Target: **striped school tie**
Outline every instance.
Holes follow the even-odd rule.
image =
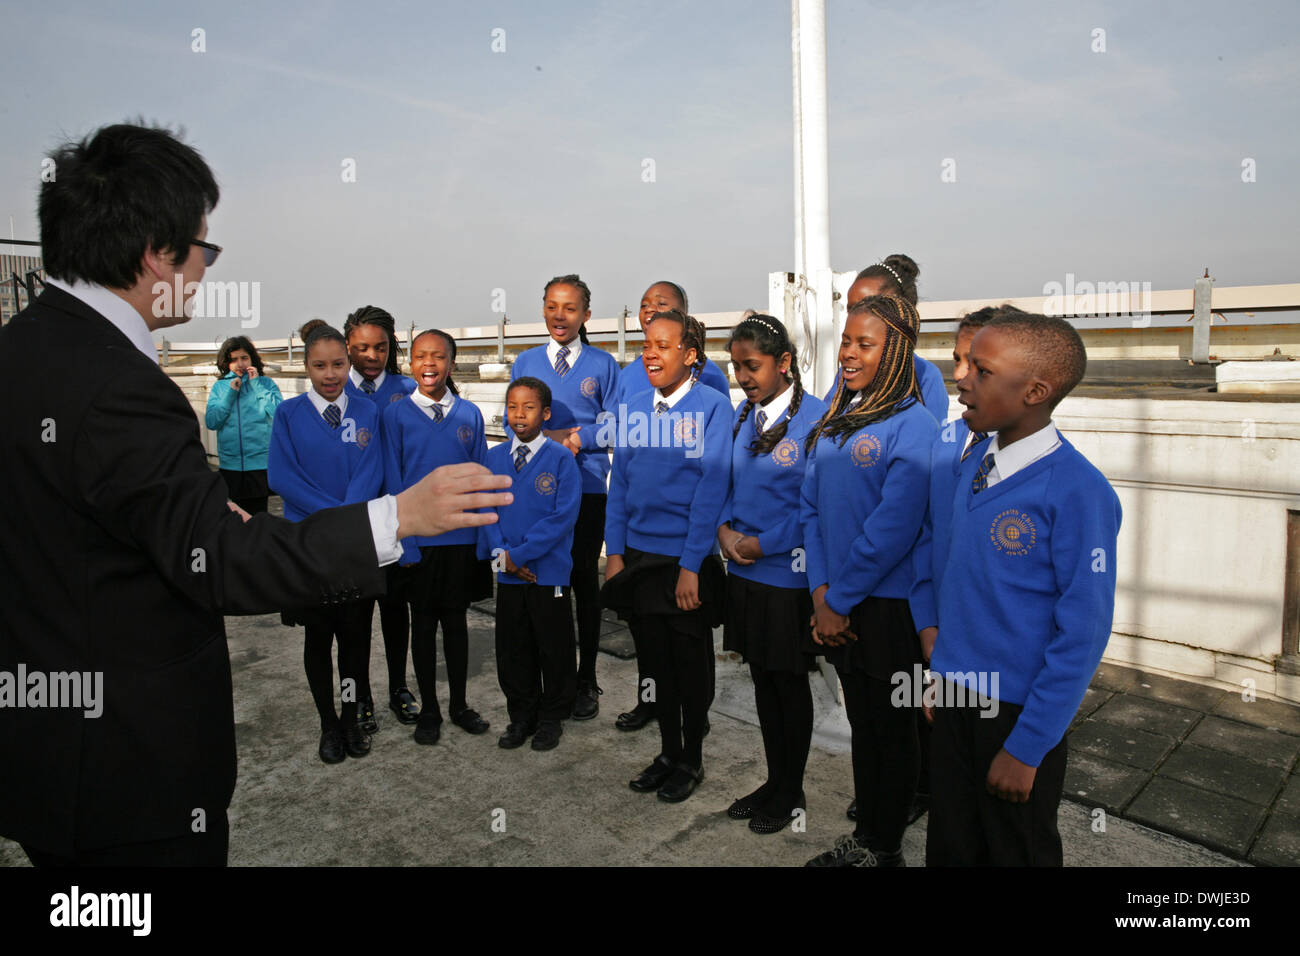
[[[530,450],[527,445],[520,445],[515,454],[514,467],[517,473],[525,467],[526,460],[529,454]]]
[[[655,414],[660,415],[668,411],[669,407],[668,403],[664,401],[659,401],[655,407]]]
[[[341,421],[341,413],[339,407],[331,402],[323,412],[323,417],[327,424],[332,428],[338,428]]]
[[[973,451],[976,446],[981,442],[985,440],[988,436],[988,432],[975,432],[971,434],[971,438],[963,452],[960,460],[965,461]]]
[[[372,380],[363,378],[362,385],[362,389],[367,396],[373,395],[376,390],[376,386]]]
[[[994,467],[995,463],[994,455],[990,453],[984,456],[977,471],[972,480],[972,493],[977,494],[983,490],[988,486],[988,476]]]
[[[442,422],[444,415],[444,411],[442,405],[437,402],[430,407],[435,423]]]
[[[558,351],[554,366],[555,371],[559,377],[564,377],[570,368],[566,360],[567,355],[571,352],[567,346],[561,346]]]
[[[765,411],[761,409],[759,409],[756,414],[756,431],[760,434],[765,430],[767,419]]]

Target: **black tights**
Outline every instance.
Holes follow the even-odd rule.
[[[412,606],[411,654],[421,696],[421,714],[442,720],[436,689],[437,665],[437,631],[440,624],[443,632],[443,647],[450,693],[450,713],[454,716],[467,707],[466,694],[468,663],[468,629],[465,608],[422,609]]]
[[[402,597],[387,597],[378,599],[379,612],[387,665],[390,696],[407,685],[406,675],[410,637],[410,620],[407,601]]]
[[[895,852],[900,848],[915,789],[919,768],[919,752],[915,707],[895,706],[891,700],[894,689],[890,682],[870,677],[860,672],[847,673],[837,669],[844,694],[845,706],[851,729],[854,788],[857,805],[857,824],[854,836],[874,851]]]
[[[813,702],[807,674],[767,670],[752,662],[750,668],[769,777],[759,791],[767,796],[761,807],[767,816],[784,817],[801,804],[804,772],[809,752],[813,723]]]
[[[710,699],[710,672],[708,660],[713,654],[712,633],[701,611],[685,615],[637,615],[636,619],[642,634],[640,645],[646,656],[641,666],[646,676],[654,680],[656,707],[661,737],[662,755],[675,762],[683,762],[696,769],[702,768],[702,744]]]
[[[575,527],[571,555],[572,562],[571,585],[576,608],[577,628],[579,651],[578,680],[595,683],[601,621],[599,558],[603,543],[607,498],[605,494],[584,493]]]
[[[355,603],[340,610],[312,613],[313,619],[305,623],[304,666],[309,687],[319,715],[322,732],[343,727],[356,721],[357,704],[364,692],[359,676],[365,672],[367,641],[361,627],[363,612]],[[334,706],[335,691],[332,646],[337,635],[340,683],[352,679],[355,689],[350,700],[343,700],[341,719]],[[368,620],[368,608],[363,615]]]

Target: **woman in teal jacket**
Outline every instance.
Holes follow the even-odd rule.
[[[219,468],[227,484],[230,499],[250,514],[266,512],[269,492],[267,481],[267,460],[272,425],[277,407],[282,401],[281,393],[273,381],[263,375],[263,363],[253,343],[243,335],[226,339],[219,352],[217,362],[221,375],[210,391],[204,418],[207,428],[218,433]]]

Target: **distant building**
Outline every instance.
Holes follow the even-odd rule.
[[[29,272],[36,271],[41,279],[45,278],[42,259],[38,256],[32,256],[1,254],[0,259],[0,321],[7,322],[19,311],[27,305],[26,277]],[[19,299],[15,301],[14,274],[18,275]]]

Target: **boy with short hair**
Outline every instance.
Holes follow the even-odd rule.
[[[1079,334],[1064,319],[1009,313],[992,319],[972,337],[968,372],[958,383],[958,395],[973,441],[947,481],[953,492],[951,508],[931,514],[933,546],[946,541],[947,563],[935,589],[933,620],[917,619],[924,650],[944,691],[935,707],[927,865],[1062,865],[1062,853],[1056,818],[1066,768],[1065,734],[1104,651],[1112,622],[1115,585],[1115,546],[1121,518],[1119,500],[1104,476],[1055,430],[1051,410],[1082,380],[1087,356]],[[998,688],[996,705],[973,698],[977,683]],[[954,469],[948,457],[936,454],[932,469]],[[917,561],[918,575],[926,574],[926,562]]]
[[[530,376],[514,380],[507,390],[506,415],[512,439],[489,450],[485,463],[493,472],[513,478],[514,503],[497,509],[499,522],[479,528],[478,557],[492,559],[497,575],[495,642],[499,683],[505,696],[510,723],[498,742],[503,749],[519,748],[531,735],[533,750],[549,750],[557,746],[562,732],[562,720],[570,714],[576,694],[575,642],[570,601],[571,548],[582,495],[581,477],[572,452],[542,434],[543,423],[550,418],[552,395],[546,383]]]

